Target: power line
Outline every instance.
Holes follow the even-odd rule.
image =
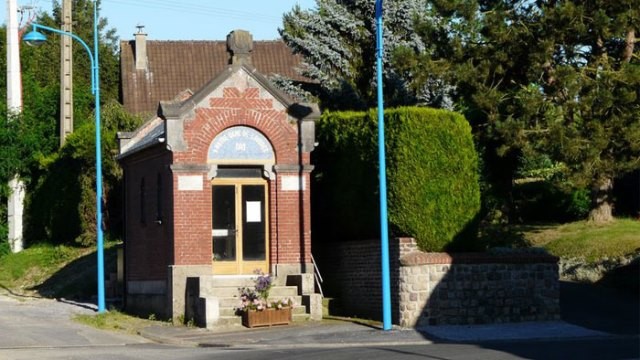
[[[169,0],[139,0],[135,1],[117,0],[103,0],[103,4],[114,4],[127,6],[140,7],[147,9],[155,9],[168,10],[176,12],[186,13],[216,17],[246,20],[271,24],[283,20],[279,17],[271,16],[253,12],[234,10],[209,6],[205,5],[186,2],[177,3]]]

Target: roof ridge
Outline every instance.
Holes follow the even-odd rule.
[[[157,40],[153,40],[147,39],[146,42],[149,43],[221,43],[226,44],[227,40],[163,40],[161,39]],[[284,43],[283,39],[276,39],[274,40],[254,40],[253,43]],[[122,39],[119,41],[128,43],[136,41],[134,39],[124,40]]]

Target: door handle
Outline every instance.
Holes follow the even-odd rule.
[[[224,237],[232,235],[236,235],[238,232],[238,230],[236,229],[212,229],[212,236],[215,237]]]

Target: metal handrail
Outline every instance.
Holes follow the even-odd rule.
[[[323,299],[325,297],[324,296],[321,284],[323,283],[323,279],[320,273],[319,269],[315,260],[312,254],[311,255],[310,253],[312,262],[314,269],[314,280],[317,285],[321,295]]]

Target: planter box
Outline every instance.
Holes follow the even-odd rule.
[[[272,308],[261,311],[252,310],[246,311],[242,313],[242,324],[248,328],[258,327],[280,325],[288,325],[291,321],[292,316],[290,307],[277,310]]]

